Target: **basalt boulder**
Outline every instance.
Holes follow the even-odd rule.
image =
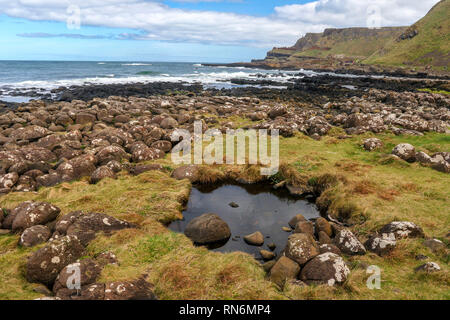
[[[296,262],[301,266],[316,256],[320,254],[320,250],[312,235],[303,233],[293,234],[294,235],[289,236],[286,248],[285,249],[285,255],[289,258]]]
[[[408,162],[413,162],[416,160],[415,155],[416,157],[416,152],[414,146],[410,145],[412,144],[403,143],[398,145],[393,149],[392,154]]]
[[[33,126],[30,126],[19,128],[13,131],[9,136],[11,139],[16,140],[23,140],[34,141],[51,134],[51,131],[43,127],[35,125],[31,125]]]
[[[128,222],[121,220],[115,218],[102,213],[85,213],[87,214],[82,214],[71,223],[67,228],[66,234],[70,236],[76,236],[80,241],[83,245],[87,245],[91,241],[93,240],[98,232],[102,232],[107,235],[108,235],[115,231],[131,228],[137,227]]]
[[[108,167],[106,166],[99,166],[92,174],[90,180],[91,184],[95,184],[104,179],[107,178],[115,179],[116,176],[114,171]]]
[[[333,286],[337,284],[341,284],[346,281],[347,278],[350,273],[350,271],[344,260],[339,256],[331,252],[327,252],[319,255],[314,258],[305,265],[302,270],[300,274],[300,279],[308,284],[326,284],[329,286]]]
[[[363,255],[367,252],[363,245],[353,233],[348,229],[343,229],[337,233],[334,240],[336,245],[344,254],[353,255]]]
[[[394,221],[382,227],[379,233],[384,234],[382,233],[388,234],[393,233],[397,239],[410,238],[419,238],[424,237],[424,233],[421,227],[411,222],[405,221]]]
[[[29,282],[33,282],[42,283],[51,287],[61,270],[66,266],[74,262],[82,256],[84,251],[84,248],[76,236],[67,236],[49,242],[46,246],[33,253],[26,263],[26,277]]]
[[[11,214],[16,215],[12,224],[12,231],[24,230],[30,227],[37,225],[43,225],[51,221],[55,220],[58,216],[60,212],[59,208],[49,203],[43,202],[39,202],[27,201],[20,204],[12,210]]]
[[[32,247],[38,244],[46,242],[51,236],[51,232],[50,229],[46,226],[41,225],[38,225],[25,229],[20,238],[19,243],[22,246],[28,247]]]
[[[370,251],[382,256],[388,255],[395,247],[396,245],[396,238],[394,234],[392,233],[386,234],[388,233],[384,233],[380,235],[374,235],[369,238],[365,243],[365,247]]]
[[[187,179],[194,183],[198,178],[198,167],[195,165],[186,165],[188,166],[184,166],[176,168],[172,173],[172,177],[178,180],[180,180]]]
[[[83,259],[74,263],[70,264],[63,268],[57,277],[53,287],[53,292],[57,294],[58,291],[62,289],[74,289],[75,285],[81,287],[95,283],[100,275],[101,271],[101,266],[91,259],[89,258],[87,259]],[[75,282],[73,277],[75,274],[80,276]]]
[[[299,264],[285,256],[282,256],[275,264],[271,269],[269,278],[273,282],[279,286],[282,287],[286,281],[292,279],[296,279],[300,271],[300,267]]]

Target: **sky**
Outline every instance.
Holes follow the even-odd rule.
[[[264,58],[267,51],[273,47],[290,46],[307,32],[321,32],[326,28],[402,26],[412,24],[425,15],[439,0],[174,0],[170,1],[158,0],[0,0],[0,60],[67,60],[98,61],[175,61],[198,62],[233,62]]]

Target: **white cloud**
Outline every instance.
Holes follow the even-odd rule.
[[[194,42],[256,46],[282,46],[291,45],[305,32],[319,32],[328,27],[367,26],[367,7],[374,4],[381,14],[380,22],[382,26],[411,24],[424,15],[439,0],[320,0],[306,4],[298,4],[276,7],[273,15],[265,17],[210,11],[199,11],[170,8],[159,1],[127,0],[0,0],[0,13],[31,20],[45,20],[65,22],[68,17],[67,9],[69,5],[78,5],[81,9],[81,25],[123,28],[138,30],[129,38],[189,42]],[[200,2],[203,0],[178,0],[182,1]]]

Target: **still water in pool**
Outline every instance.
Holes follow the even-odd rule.
[[[273,243],[277,246],[275,251],[278,255],[285,247],[289,233],[282,230],[293,216],[300,213],[304,215],[306,219],[313,219],[321,216],[314,204],[298,197],[293,197],[285,190],[274,190],[270,184],[238,185],[227,184],[218,186],[197,186],[193,188],[186,209],[183,213],[184,219],[173,223],[168,227],[175,232],[184,232],[186,226],[193,219],[205,213],[214,213],[219,216],[229,225],[232,235],[228,242],[222,246],[213,250],[222,252],[241,251],[253,254],[256,258],[260,258],[259,250],[264,249],[268,250],[267,244]],[[243,238],[247,235],[259,231],[265,236],[265,242],[263,246],[257,247],[246,244]],[[237,204],[237,209],[229,205],[233,202]]]

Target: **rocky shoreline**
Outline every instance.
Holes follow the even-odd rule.
[[[137,175],[151,171],[168,171],[174,179],[196,182],[199,168],[192,165],[168,169],[152,161],[164,158],[176,144],[170,136],[179,129],[193,130],[193,121],[201,121],[204,129],[217,128],[223,132],[231,128],[279,130],[284,139],[302,135],[318,141],[329,135],[337,141],[368,133],[376,134],[386,132],[404,136],[422,136],[427,132],[448,133],[450,121],[450,99],[449,95],[417,91],[423,87],[436,90],[448,88],[447,81],[358,78],[337,78],[324,75],[299,80],[287,85],[287,89],[244,87],[231,89],[204,89],[199,85],[170,84],[166,83],[77,87],[61,90],[60,100],[40,100],[3,107],[0,116],[0,195],[16,192],[37,192],[40,188],[83,179],[95,184],[107,178],[116,180],[118,173]],[[0,215],[1,234],[20,233],[20,246],[45,245],[30,256],[26,266],[26,280],[43,284],[42,292],[60,299],[155,299],[152,287],[143,279],[120,282],[96,283],[101,270],[102,264],[97,256],[80,260],[87,245],[101,232],[107,235],[123,229],[139,227],[131,223],[102,213],[72,212],[60,217],[60,209],[49,203],[29,201],[3,211],[8,215]],[[269,278],[281,287],[289,279],[297,283],[338,285],[345,282],[350,271],[342,255],[361,255],[368,250],[382,256],[395,247],[396,240],[411,236],[424,237],[422,229],[411,222],[392,222],[371,235],[363,245],[351,230],[342,226],[346,217],[338,217],[341,221],[326,215],[330,201],[317,204],[329,219],[319,218],[313,223],[300,218],[290,224],[294,233],[289,239],[283,256],[265,266]],[[387,157],[393,161],[419,162],[424,166],[446,173],[450,172],[449,152],[424,153],[416,151],[411,144],[398,144]],[[86,278],[80,295],[64,285],[64,270],[74,264],[80,266]],[[305,185],[294,185],[284,180],[275,187],[286,187],[292,194],[304,194],[308,188],[319,197],[329,185],[329,179],[322,184],[310,179]],[[364,140],[362,148],[369,152],[381,147],[383,142],[373,138]],[[195,242],[198,231],[186,232]],[[434,265],[423,266],[424,271],[432,273]],[[251,241],[261,235],[249,235],[246,241]],[[238,181],[253,182],[240,176]],[[231,233],[222,225],[227,236]]]

